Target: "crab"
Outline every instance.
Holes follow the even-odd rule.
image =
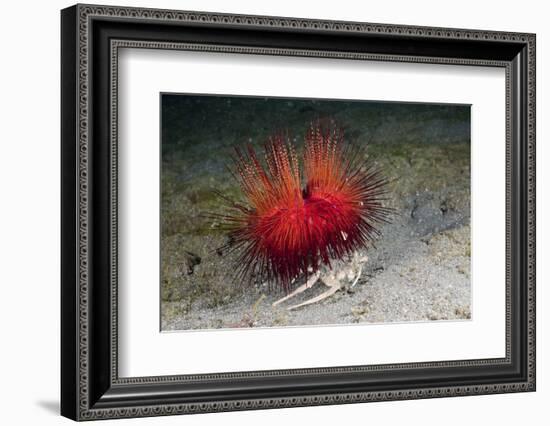
[[[328,287],[326,291],[301,303],[286,308],[290,311],[308,305],[314,304],[326,299],[333,295],[339,290],[346,287],[353,288],[357,283],[362,273],[363,265],[368,261],[368,257],[364,253],[355,252],[348,261],[339,260],[334,262],[329,266],[323,266],[314,272],[311,268],[307,271],[311,274],[307,277],[306,282],[287,295],[274,302],[271,306],[275,307],[313,287],[318,281]]]

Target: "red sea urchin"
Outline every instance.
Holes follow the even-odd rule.
[[[281,133],[270,138],[265,145],[265,165],[261,162],[253,148],[249,146],[246,150],[236,149],[232,171],[239,184],[245,198],[245,202],[235,202],[224,197],[228,210],[221,217],[224,228],[228,231],[231,249],[238,249],[237,276],[242,277],[252,272],[258,273],[261,278],[277,284],[288,292],[293,281],[300,276],[314,273],[323,265],[330,267],[332,260],[340,260],[372,242],[380,233],[376,226],[386,221],[390,210],[382,205],[387,182],[378,169],[364,162],[357,150],[353,151],[350,146],[344,143],[344,133],[342,128],[315,120],[306,132],[302,168],[294,147]]]

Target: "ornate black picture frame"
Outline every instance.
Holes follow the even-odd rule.
[[[61,397],[61,414],[75,420],[85,420],[255,409],[529,391],[535,391],[535,34],[531,34],[285,18],[83,5],[76,5],[61,12],[62,88],[62,170]],[[122,378],[118,377],[117,329],[117,54],[120,47],[189,50],[352,59],[502,67],[506,72],[506,354],[505,358],[420,363],[375,365],[174,376]]]

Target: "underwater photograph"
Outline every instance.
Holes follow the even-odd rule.
[[[470,147],[471,122],[470,105],[267,97],[162,93],[160,97],[161,130],[160,317],[162,331],[254,328],[461,320],[471,320],[471,248],[470,209],[471,166]]]

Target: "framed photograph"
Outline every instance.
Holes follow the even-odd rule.
[[[61,11],[62,89],[62,340],[61,413],[69,419],[84,420],[535,391],[535,35],[518,33],[85,5],[77,5]]]

